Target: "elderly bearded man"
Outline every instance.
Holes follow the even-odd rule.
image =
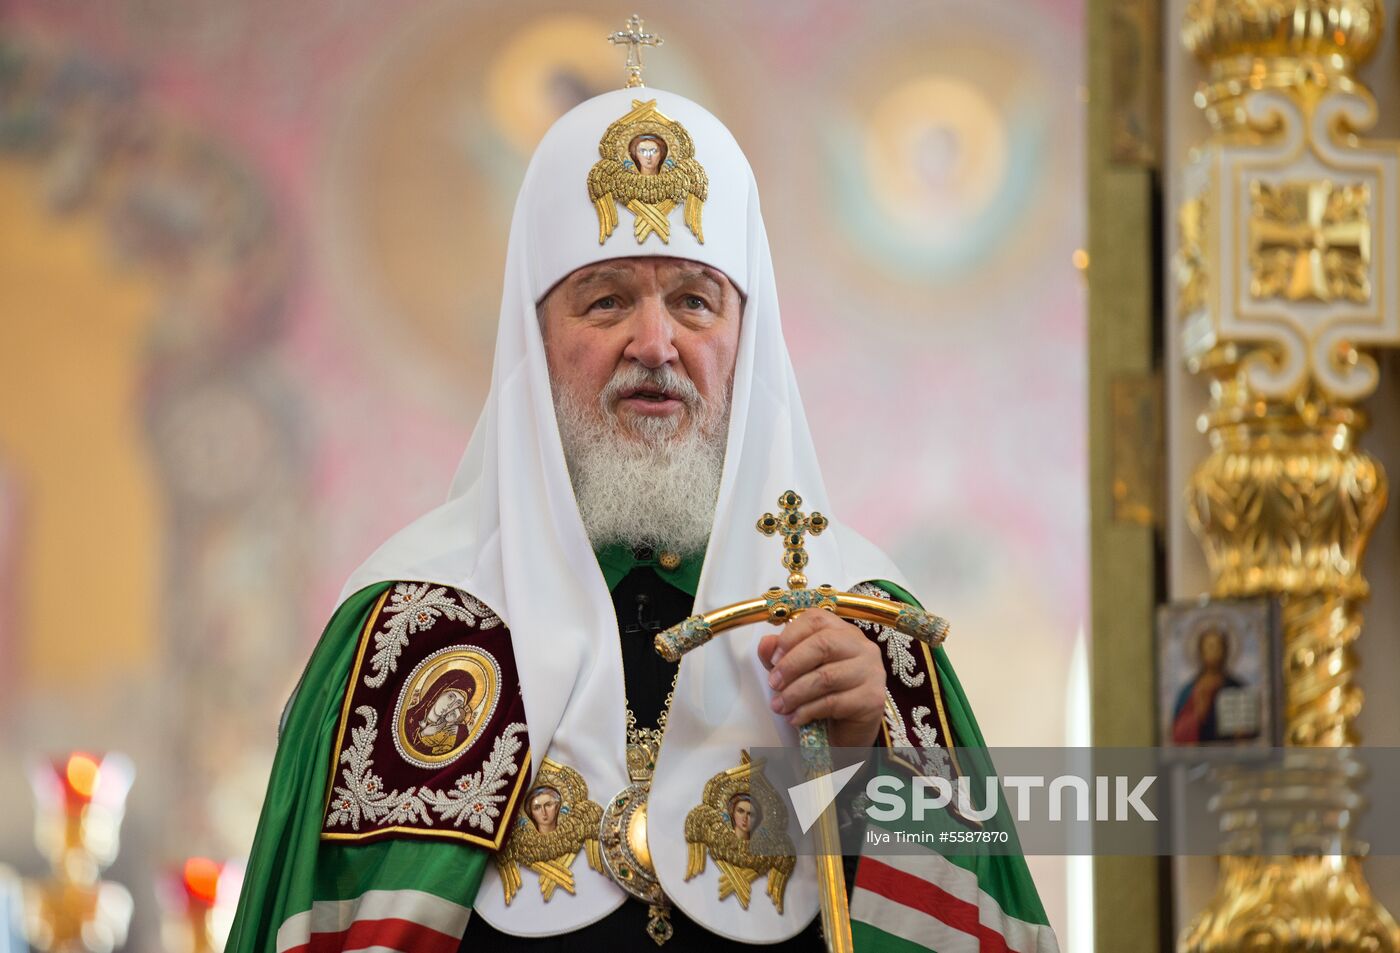
[[[731,134],[702,107],[664,91],[632,89],[601,95],[571,110],[546,133],[526,172],[511,227],[492,388],[445,504],[398,532],[353,574],[284,717],[280,744],[229,950],[235,951],[644,949],[711,950],[761,944],[818,949],[818,887],[811,857],[775,857],[744,873],[747,845],[696,870],[687,821],[712,780],[742,776],[750,749],[795,744],[795,725],[826,717],[833,745],[981,746],[983,742],[946,656],[874,624],[860,628],[825,612],[805,612],[780,631],[720,638],[675,667],[652,651],[653,634],[691,614],[751,597],[774,582],[777,545],[754,532],[754,520],[791,486],[826,512],[824,488],[781,331],[770,256],[752,171]],[[1055,941],[1021,857],[942,858],[861,859],[850,900],[857,949],[1055,950]],[[812,578],[911,602],[897,569],[871,545],[836,521],[809,549]],[[407,715],[446,685],[470,688],[472,711],[449,750],[425,747],[408,729]],[[556,828],[544,833],[522,811],[525,794],[544,785],[561,793]],[[738,838],[721,800],[716,837]],[[645,828],[629,822],[645,796]],[[646,168],[634,156],[638,142],[648,146]]]

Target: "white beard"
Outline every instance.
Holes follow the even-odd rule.
[[[709,539],[717,501],[728,428],[728,394],[719,408],[707,406],[691,382],[667,368],[652,373],[638,365],[628,365],[618,371],[600,396],[598,405],[589,406],[555,391],[555,409],[564,452],[582,522],[595,549],[611,544],[671,551],[686,555],[702,553]],[[681,395],[691,424],[677,435],[681,422],[672,418],[638,417],[626,424],[610,409],[620,391],[649,382]]]

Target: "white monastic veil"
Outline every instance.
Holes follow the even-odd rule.
[[[720,269],[746,294],[725,462],[715,519],[694,605],[701,612],[754,596],[784,579],[778,542],[758,535],[753,524],[790,487],[804,496],[805,508],[831,512],[781,328],[771,258],[752,170],[729,131],[700,106],[673,94],[649,88],[607,92],[572,109],[546,133],[527,170],[512,220],[491,389],[445,503],[390,538],[349,578],[341,597],[380,580],[421,580],[456,586],[490,605],[510,628],[524,696],[533,764],[548,756],[583,773],[592,800],[604,804],[627,783],[624,754],[624,688],[617,625],[611,598],[577,511],[557,428],[535,305],[557,281],[581,266],[611,258],[658,254],[699,261]],[[795,745],[795,731],[769,710],[766,676],[754,650],[761,626],[719,638],[684,659],[648,805],[649,846],[665,891],[688,915],[719,934],[750,942],[776,942],[798,933],[818,910],[814,864],[800,857],[780,915],[760,892],[745,912],[733,898],[719,902],[714,863],[687,883],[683,822],[710,776],[739,764],[742,748]],[[651,236],[640,246],[632,234],[632,214],[620,208],[618,229],[602,244],[586,184],[603,132],[638,101],[650,100],[689,131],[709,180],[701,244],[674,212],[668,245]],[[577,894],[556,891],[547,904],[529,883],[507,908],[493,865],[476,900],[477,912],[498,928],[517,935],[561,934],[601,918],[622,902],[624,893],[580,858],[574,865]],[[835,521],[831,529],[809,544],[811,580],[844,586],[868,579],[904,580],[882,552]]]

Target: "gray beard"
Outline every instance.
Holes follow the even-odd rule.
[[[564,453],[582,522],[595,550],[611,544],[691,555],[703,552],[710,536],[722,473],[728,425],[728,394],[721,409],[707,406],[690,383],[672,372],[651,372],[633,364],[618,371],[595,405],[589,406],[556,392],[555,409]],[[680,422],[666,418],[640,417],[625,425],[611,409],[616,395],[624,388],[652,382],[682,391],[691,425],[678,434]]]

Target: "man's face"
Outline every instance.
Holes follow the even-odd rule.
[[[637,440],[679,434],[697,425],[702,408],[726,410],[738,346],[742,299],[736,287],[718,270],[689,260],[645,257],[612,260],[578,269],[558,284],[541,303],[542,329],[553,387],[577,405],[616,417],[622,431]]]
[[[1202,663],[1208,668],[1220,668],[1224,660],[1226,647],[1223,634],[1213,630],[1209,630],[1201,637],[1200,648],[1200,655]]]

